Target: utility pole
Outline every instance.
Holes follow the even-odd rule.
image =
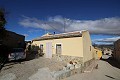
[[[64,34],[66,31],[66,26],[71,26],[69,25],[73,23],[70,22],[70,19],[63,18],[64,20],[63,19],[64,23],[63,22],[64,30]],[[68,24],[65,23],[68,22]]]
[[[46,35],[47,31],[46,28],[44,26],[45,33]],[[46,27],[46,23],[45,21],[45,25]]]

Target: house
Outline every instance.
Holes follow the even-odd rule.
[[[12,48],[24,48],[25,44],[24,45],[25,37],[26,36],[21,35],[11,31],[5,30],[4,31],[4,35],[0,34],[4,37],[0,37],[0,62],[4,63],[7,59],[8,58],[8,54],[11,52]],[[0,65],[1,65],[1,64],[0,63]]]
[[[95,47],[94,50],[95,51],[94,55],[95,59],[100,59],[102,56],[102,51],[98,48]]]
[[[114,43],[114,50],[113,57],[120,62],[120,39],[118,40]]]
[[[103,50],[103,54],[106,55],[112,55],[112,51],[113,52],[110,48],[104,48]]]
[[[31,50],[31,41],[25,41],[26,45],[26,49],[27,51]]]
[[[69,32],[68,33],[54,34],[55,35],[48,33],[38,38],[32,40],[32,45],[38,46],[40,48],[41,52],[45,53],[44,54],[44,57],[49,58],[55,58],[59,60],[72,61],[85,63],[85,65],[89,64],[90,62],[93,58],[93,50],[94,52],[92,45],[90,37],[89,32],[85,30],[81,31]]]
[[[24,48],[25,44],[25,36],[21,35],[11,31],[5,30],[5,37],[1,39],[0,40],[2,45],[4,45],[10,48]]]

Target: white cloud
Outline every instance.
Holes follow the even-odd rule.
[[[30,36],[27,34],[26,34],[22,34],[26,37]]]
[[[35,32],[39,32],[43,30],[37,29],[38,30],[35,29],[31,29],[27,31],[30,33]]]
[[[92,41],[96,42],[108,42],[109,43],[117,41],[119,38],[120,40],[120,36],[118,37],[106,38],[100,39],[96,39]]]
[[[120,35],[120,18],[118,17],[107,18],[96,20],[74,20],[61,17],[62,16],[49,17],[47,21],[40,20],[36,18],[25,17],[25,15],[22,20],[18,23],[21,25],[25,27],[40,28],[48,30],[56,30],[60,32],[64,32],[64,23],[65,25],[65,30],[66,32],[70,31],[87,30],[91,33],[96,34],[111,34]]]

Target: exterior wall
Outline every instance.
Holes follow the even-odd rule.
[[[24,45],[25,41],[25,36],[21,35],[15,33],[10,31],[6,31],[6,36],[2,41],[3,44],[7,46],[12,48],[16,48],[21,47],[19,48],[24,48],[25,44]]]
[[[120,62],[120,39],[118,40],[114,43],[114,53],[113,54],[114,58]]]
[[[83,57],[84,62],[88,61],[93,59],[93,50],[91,41],[90,36],[88,31],[84,31],[82,34],[83,42],[83,54],[84,52]]]
[[[82,38],[80,37],[75,37],[73,38],[67,38],[61,39],[57,39],[53,41],[54,46],[58,43],[58,44],[61,43],[62,49],[62,55],[67,55],[72,56],[83,57],[83,49]],[[56,54],[56,47],[54,47],[54,49],[53,54]]]
[[[95,51],[95,59],[100,59],[102,56],[102,51],[98,49],[94,49]]]
[[[47,40],[37,41],[33,41],[32,45],[40,46],[40,44],[43,44],[43,52],[46,53],[46,43],[48,42],[52,42],[52,54],[56,54],[56,44],[61,44],[62,50],[61,56],[62,55],[67,55],[72,56],[83,57],[83,46],[82,37],[75,37],[73,38],[65,38],[59,39]]]
[[[46,43],[48,42],[52,42],[54,40],[44,40],[40,41],[33,41],[32,45],[34,45],[40,47],[40,44],[43,44],[43,48],[44,58],[46,55]],[[54,48],[53,45],[52,43],[52,45],[52,52]]]
[[[94,59],[98,59],[96,52],[96,50],[92,45],[92,55]]]

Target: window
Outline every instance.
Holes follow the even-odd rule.
[[[90,52],[91,50],[91,45],[90,47]]]
[[[61,44],[56,44],[56,54],[59,54],[60,56],[61,52]]]
[[[43,52],[43,44],[40,44],[40,52]]]

